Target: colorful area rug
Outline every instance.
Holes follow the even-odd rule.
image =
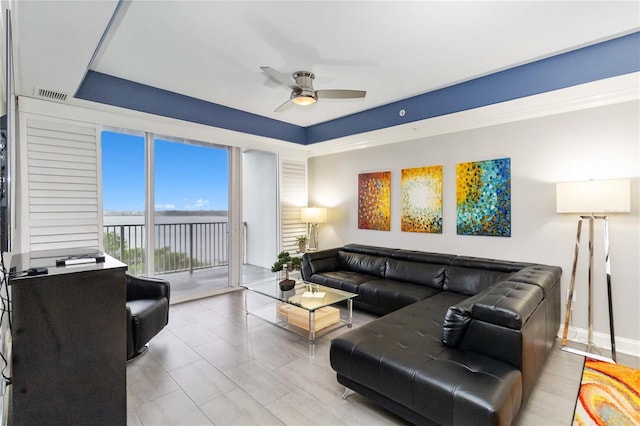
[[[588,426],[592,425],[605,426],[640,426],[640,371],[629,367],[591,359],[585,359],[582,379],[575,410],[573,424],[575,426]]]

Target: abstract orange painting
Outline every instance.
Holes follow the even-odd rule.
[[[443,171],[443,167],[440,165],[427,167],[405,169],[401,170],[401,230],[405,232],[438,233],[442,233]]]
[[[391,171],[368,173],[358,175],[358,229],[364,229],[390,231],[391,201]]]

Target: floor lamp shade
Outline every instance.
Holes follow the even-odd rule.
[[[556,211],[559,213],[622,213],[631,211],[630,200],[630,179],[616,179],[614,180],[593,180],[587,181],[558,183],[556,186]]]

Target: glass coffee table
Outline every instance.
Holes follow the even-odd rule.
[[[350,329],[352,325],[352,300],[357,294],[320,285],[297,280],[295,286],[292,290],[282,291],[279,286],[279,278],[270,279],[241,285],[247,290],[244,294],[244,305],[246,314],[255,316],[297,334],[308,338],[310,356],[314,356],[316,338],[345,325]],[[248,291],[268,297],[276,301],[275,307],[271,304],[250,311],[247,300]],[[340,309],[332,306],[345,300],[347,304],[347,318],[342,320]]]

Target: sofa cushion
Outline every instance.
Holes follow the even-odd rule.
[[[443,288],[445,290],[468,295],[475,295],[497,282],[508,278],[512,273],[486,269],[471,268],[456,266],[448,266],[446,269]]]
[[[311,271],[313,274],[320,273],[327,271],[332,271],[338,269],[338,265],[337,258],[333,257],[334,258],[329,258],[319,259],[310,264],[311,268]]]
[[[303,261],[301,267],[301,275],[308,280],[311,275],[327,271],[339,270],[337,255],[339,249],[332,249],[313,252],[308,252],[303,255]]]
[[[343,251],[338,251],[338,265],[341,270],[366,274],[382,278],[384,276],[386,264],[386,258],[377,256]]]
[[[445,275],[445,265],[413,262],[396,259],[387,259],[386,278],[389,279],[427,286],[438,289],[442,289]]]
[[[415,262],[446,265],[450,264],[453,259],[456,258],[456,255],[437,253],[398,249],[391,253],[391,257],[395,259],[404,260]]]
[[[492,270],[503,272],[516,272],[528,266],[532,266],[534,264],[528,263],[495,259],[464,256],[455,256],[450,263],[453,266],[459,266],[468,268]]]
[[[398,249],[358,244],[348,244],[344,246],[343,245],[342,250],[355,253],[367,254],[370,255],[384,257],[388,257],[395,253]]]
[[[312,282],[357,294],[359,292],[358,287],[365,282],[377,279],[377,277],[349,271],[331,271],[312,275],[311,280]]]
[[[418,285],[387,279],[379,279],[362,283],[359,287],[359,296],[358,301],[374,306],[379,307],[381,313],[387,313],[432,296],[440,291],[436,288]]]

